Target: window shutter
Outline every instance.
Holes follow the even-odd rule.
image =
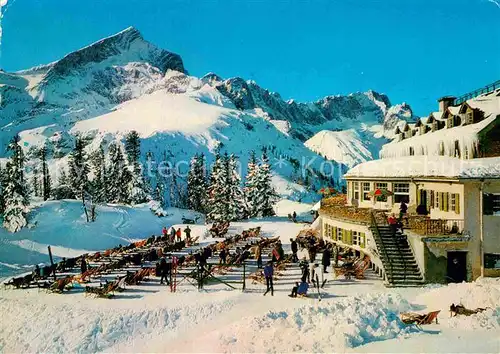
[[[455,210],[457,214],[460,214],[460,194],[455,194]]]
[[[420,192],[421,192],[418,188],[416,194],[417,204],[416,202],[417,206],[420,205]]]
[[[352,230],[347,230],[347,241],[346,243],[350,245],[352,245]]]
[[[430,213],[430,209],[434,208],[435,204],[435,196],[434,191],[430,191],[430,206],[429,211]]]
[[[332,239],[337,240],[337,236],[338,230],[337,232],[338,228],[337,227],[333,227],[333,230]]]
[[[438,193],[439,197],[439,210],[443,211],[444,209],[444,193],[440,192]]]
[[[444,194],[444,211],[448,212],[449,210],[449,193],[447,192],[445,193]]]
[[[360,247],[365,248],[366,239],[365,241],[366,236],[365,233],[360,233],[360,239],[361,237],[360,243]]]

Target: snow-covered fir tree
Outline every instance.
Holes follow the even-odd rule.
[[[207,190],[207,184],[205,166],[205,158],[203,154],[196,154],[191,160],[187,183],[188,195],[188,208],[201,212],[205,212],[206,208]]]
[[[85,145],[84,141],[81,137],[77,136],[75,142],[75,146],[73,150],[70,155],[69,162],[69,182],[74,198],[78,199],[82,198],[83,194],[87,192],[89,186],[88,179],[89,167],[87,161],[87,157],[85,151],[84,152]]]
[[[89,160],[91,169],[93,174],[93,179],[91,183],[91,189],[93,197],[93,201],[96,203],[102,203],[107,201],[107,197],[105,185],[105,157],[104,150],[101,145],[97,150],[92,153]]]
[[[226,177],[226,184],[227,190],[226,201],[227,209],[226,220],[235,221],[247,217],[247,209],[244,195],[241,184],[241,177],[238,171],[238,164],[235,155],[227,156],[227,152],[224,158]]]
[[[264,150],[256,174],[256,198],[254,202],[254,211],[258,217],[259,216],[266,217],[275,215],[273,207],[274,203],[278,200],[278,196],[271,182],[271,174],[268,156],[266,150]]]
[[[65,169],[61,169],[57,181],[57,185],[56,187],[52,189],[52,194],[54,198],[58,200],[63,199],[73,199],[74,197],[69,180],[68,175]]]
[[[6,170],[0,163],[0,214],[2,217],[5,209],[4,195],[4,192],[7,182]]]
[[[218,222],[227,220],[226,215],[227,211],[226,204],[226,194],[227,190],[226,185],[226,173],[223,160],[218,150],[215,157],[210,176],[210,184],[208,190],[207,206],[209,210],[207,214],[207,219],[211,221]]]
[[[116,203],[130,203],[130,192],[129,183],[132,177],[132,175],[126,163],[124,156],[120,147],[118,144],[115,143],[109,146],[109,154],[108,163],[106,169],[106,180],[105,178],[106,193],[109,202]]]
[[[130,200],[133,204],[144,203],[147,199],[147,195],[145,191],[145,185],[142,171],[140,163],[140,157],[141,153],[140,148],[140,138],[137,131],[130,131],[125,138],[125,150],[127,155],[127,159],[131,170],[132,178],[130,182]]]
[[[49,172],[47,162],[47,149],[45,145],[40,149],[39,154],[41,162],[42,176],[41,184],[42,188],[42,196],[44,200],[48,200],[50,198],[52,186],[51,182],[51,178]]]
[[[38,167],[35,166],[33,169],[32,178],[32,192],[34,197],[40,197],[42,193],[42,187],[40,179],[41,179],[40,176],[39,172]]]
[[[20,172],[15,164],[9,161],[6,168],[7,172],[7,183],[4,192],[5,207],[3,225],[9,232],[17,232],[27,225],[26,215],[28,210],[27,207],[26,198],[24,194],[25,189],[19,179]]]
[[[247,204],[248,212],[248,217],[253,217],[257,216],[258,212],[256,204],[258,200],[258,190],[257,186],[258,168],[255,152],[251,151],[248,162],[247,167],[247,174],[245,180],[245,195]]]
[[[11,232],[16,232],[27,225],[26,215],[28,210],[29,201],[28,190],[25,180],[24,173],[24,155],[22,149],[19,144],[19,136],[16,135],[9,145],[9,149],[12,154],[6,165],[5,179],[6,177],[5,187],[3,190],[4,209],[3,214],[4,215],[3,226]]]

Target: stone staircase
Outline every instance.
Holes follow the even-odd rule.
[[[384,269],[388,285],[392,287],[415,287],[424,285],[424,281],[411,248],[405,236],[398,232],[394,238],[388,225],[378,225],[374,224],[371,228]]]

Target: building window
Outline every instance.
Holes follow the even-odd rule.
[[[339,228],[337,228],[337,233],[336,237],[337,235],[336,240],[339,241],[343,241],[343,229]]]
[[[414,156],[415,155],[414,150],[413,146],[412,148],[411,146],[409,149],[409,154],[410,156]]]
[[[371,189],[371,184],[368,182],[363,182],[363,200],[365,201],[369,201],[371,199],[369,194]]]
[[[360,239],[360,233],[356,231],[352,231],[352,244],[355,245],[359,245],[361,244]]]
[[[487,254],[485,252],[484,257],[484,267],[490,269],[500,269],[500,254],[491,254],[493,253]]]
[[[483,214],[486,215],[493,215],[500,216],[500,194],[490,194],[487,193],[483,194]]]
[[[404,201],[405,203],[409,203],[409,183],[394,183],[394,203],[400,203]]]
[[[450,207],[451,211],[456,211],[456,206],[457,206],[456,204],[457,194],[451,194],[450,197]]]
[[[375,186],[375,190],[379,189],[382,190],[387,190],[388,188],[388,183],[376,183]],[[385,202],[387,202],[387,195],[381,195],[383,196],[378,196],[376,197],[376,201]]]
[[[353,198],[354,200],[358,200],[359,201],[360,192],[359,187],[359,182],[353,182],[353,191],[354,189]]]
[[[466,112],[466,124],[473,124],[473,114],[472,112],[468,112],[467,114]]]

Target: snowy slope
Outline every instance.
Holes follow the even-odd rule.
[[[335,160],[349,167],[352,167],[359,163],[364,162],[378,158],[378,153],[380,146],[386,140],[382,139],[368,138],[366,132],[359,132],[354,129],[340,131],[331,131],[325,130],[316,134],[305,142],[305,146],[318,153],[330,160]]]

